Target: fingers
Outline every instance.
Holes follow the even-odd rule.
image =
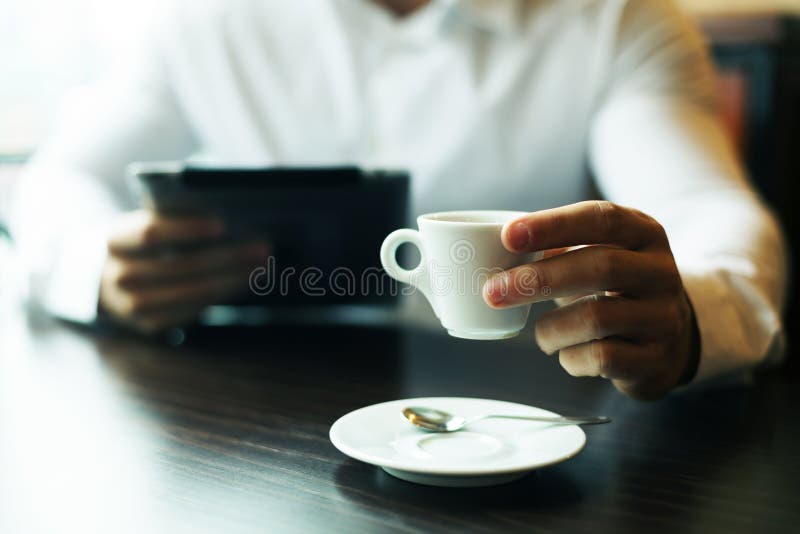
[[[110,252],[114,254],[122,254],[163,245],[175,244],[212,239],[222,236],[224,229],[222,222],[216,219],[205,216],[194,216],[166,217],[147,210],[141,210],[126,215],[112,234],[108,244]]]
[[[589,377],[596,376],[616,380],[629,380],[637,378],[641,375],[640,368],[646,365],[650,359],[648,355],[648,347],[616,339],[604,339],[570,347],[559,351],[559,361],[562,367],[571,375],[575,377]]]
[[[643,399],[659,398],[680,382],[691,350],[691,312],[665,231],[654,219],[636,210],[596,201],[528,214],[506,224],[500,237],[508,251],[520,253],[544,251],[544,259],[506,271],[490,279],[484,286],[484,298],[491,307],[503,308],[554,299],[562,306],[538,319],[536,327],[536,341],[547,354],[558,352],[561,365],[573,376],[601,376],[612,380],[617,388],[631,396]]]
[[[167,256],[134,257],[109,255],[101,278],[100,307],[118,321],[145,332],[157,331],[170,326],[179,326],[191,322],[204,307],[226,301],[247,289],[250,275],[257,262],[262,261],[266,254],[264,245],[259,243],[208,246],[204,249]]]
[[[574,295],[605,291],[634,295],[655,294],[666,292],[681,291],[681,281],[670,255],[645,254],[612,247],[592,246],[578,249],[506,271],[489,279],[484,286],[484,300],[492,307],[505,308]]]
[[[253,269],[257,263],[263,261],[268,253],[266,245],[260,242],[232,243],[209,246],[199,250],[183,252],[179,254],[144,257],[124,257],[111,262],[109,275],[114,283],[124,288],[135,288],[163,284],[182,279],[189,279],[234,271],[240,271],[244,268]]]
[[[616,296],[588,296],[540,317],[536,326],[536,339],[542,350],[550,354],[558,352],[560,364],[572,376],[599,376],[610,379],[619,390],[634,398],[647,400],[659,398],[676,386],[685,372],[691,348],[691,309],[685,296],[681,298],[665,296],[654,299],[634,300]]]
[[[249,274],[256,265],[265,259],[267,252],[264,243],[222,243],[217,238],[222,237],[224,230],[221,222],[209,217],[164,217],[144,210],[126,215],[109,241],[109,253],[101,280],[100,307],[121,323],[143,332],[152,332],[189,323],[207,306],[225,301],[248,287]],[[193,244],[191,248],[174,246]]]
[[[134,291],[118,291],[114,297],[112,304],[115,312],[120,316],[140,320],[149,316],[167,315],[186,310],[197,309],[220,302],[242,291],[247,288],[248,280],[247,272],[243,271],[184,281],[162,286]]]
[[[687,310],[681,308],[671,299],[640,301],[617,297],[598,296],[594,295],[582,298],[570,304],[541,316],[537,321],[535,331],[537,343],[545,353],[552,354],[569,347],[611,337],[639,343],[668,339],[677,334],[686,317]]]
[[[574,346],[560,351],[559,356],[560,365],[573,377],[593,377],[598,376],[612,380],[616,388],[627,395],[638,400],[653,400],[661,398],[676,385],[679,374],[674,371],[682,366],[679,356],[666,351],[659,344],[648,344],[640,345],[617,339],[610,338]]]
[[[507,223],[502,231],[502,240],[505,247],[512,252],[529,252],[591,244],[601,244],[617,246],[633,250],[641,249],[653,244],[666,245],[666,236],[662,227],[652,218],[636,210],[619,206],[605,201],[589,201],[562,207],[531,213]]]

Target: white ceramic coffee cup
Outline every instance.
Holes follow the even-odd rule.
[[[541,254],[515,254],[506,250],[501,241],[501,232],[504,224],[525,214],[524,212],[500,211],[458,211],[421,215],[417,220],[419,230],[403,229],[393,232],[384,240],[381,250],[381,261],[386,272],[396,280],[414,286],[426,297],[440,321],[452,336],[467,339],[490,340],[514,337],[525,327],[531,305],[499,310],[491,308],[483,299],[483,286],[489,277],[510,268],[541,259]],[[407,270],[397,264],[396,250],[404,243],[414,244],[420,251],[421,261],[415,269]]]

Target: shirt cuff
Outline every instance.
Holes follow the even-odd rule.
[[[41,288],[39,298],[41,306],[49,313],[63,319],[83,323],[90,323],[95,321],[97,317],[101,276],[107,255],[107,235],[102,231],[91,229],[72,234],[60,243],[60,251],[50,272],[45,287]]]
[[[740,275],[723,271],[694,271],[681,272],[683,285],[692,304],[699,329],[701,346],[699,367],[692,384],[752,368],[768,359],[780,359],[783,351],[783,328],[779,312],[752,282]]]

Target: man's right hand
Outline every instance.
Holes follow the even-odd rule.
[[[118,322],[145,333],[152,333],[192,322],[204,307],[223,302],[242,293],[248,288],[249,276],[253,269],[266,260],[267,248],[264,242],[232,242],[224,240],[225,227],[217,218],[192,216],[168,217],[143,210],[125,214],[108,241],[108,257],[103,269],[100,291],[100,309]]]

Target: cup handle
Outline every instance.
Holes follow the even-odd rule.
[[[430,286],[425,267],[427,262],[425,252],[419,232],[411,229],[401,229],[393,232],[387,236],[382,245],[380,255],[382,266],[390,277],[419,289],[428,301],[437,317],[438,313],[431,293]],[[420,262],[418,266],[411,270],[404,269],[397,263],[396,256],[397,249],[402,245],[408,243],[414,245],[420,251]]]

